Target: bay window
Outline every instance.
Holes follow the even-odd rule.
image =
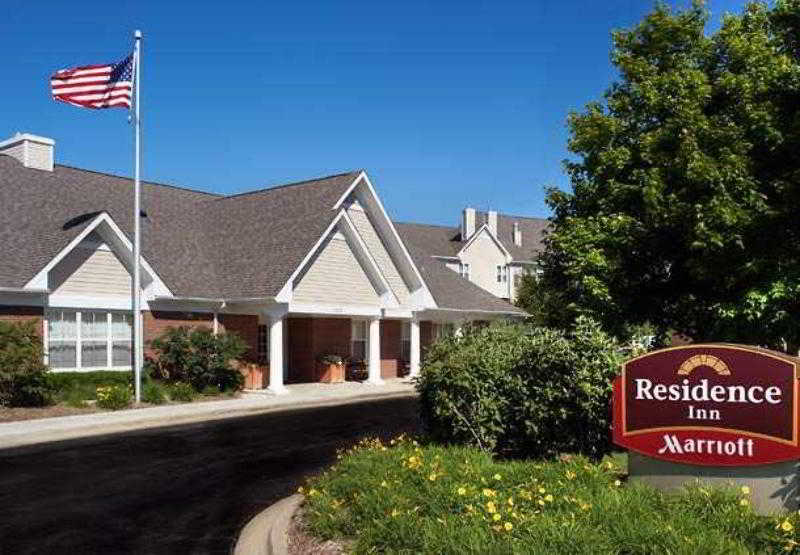
[[[131,366],[132,354],[132,317],[131,313],[94,310],[48,309],[46,316],[48,324],[47,351],[49,366],[54,369],[76,369],[127,368]]]

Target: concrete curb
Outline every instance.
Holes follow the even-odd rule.
[[[245,526],[240,533],[233,551],[234,555],[288,555],[288,529],[291,519],[304,499],[304,495],[296,494],[280,500],[252,518]]]
[[[110,434],[201,423],[254,415],[352,404],[361,402],[416,397],[416,391],[402,391],[382,392],[374,390],[366,393],[322,400],[301,401],[292,404],[264,405],[256,401],[238,406],[240,400],[220,401],[212,401],[214,407],[206,411],[187,414],[166,415],[158,411],[162,407],[128,410],[115,413],[96,413],[88,415],[70,416],[6,423],[0,424],[0,450],[4,449],[34,446],[39,444],[92,437]],[[25,423],[33,423],[38,429],[26,429]],[[116,420],[121,416],[138,416],[138,418],[123,419]],[[72,419],[81,419],[78,424]]]

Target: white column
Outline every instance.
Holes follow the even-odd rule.
[[[375,317],[369,320],[369,335],[368,346],[369,350],[368,367],[368,378],[366,383],[373,385],[380,385],[384,383],[381,377],[380,342],[380,318]]]
[[[418,376],[420,371],[421,348],[420,341],[420,323],[416,317],[411,319],[410,326],[410,377]]]
[[[275,315],[270,315],[269,332],[270,335],[269,340],[270,357],[269,362],[269,382],[268,391],[274,394],[285,394],[289,391],[284,385],[283,367],[284,349],[283,333],[285,314]]]

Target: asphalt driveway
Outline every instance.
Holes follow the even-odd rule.
[[[267,414],[17,448],[0,450],[0,553],[229,553],[238,532],[250,517],[276,500],[294,491],[307,475],[320,471],[333,462],[337,448],[350,445],[365,435],[389,436],[418,429],[417,399],[411,397]]]

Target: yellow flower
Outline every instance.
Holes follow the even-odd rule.
[[[785,532],[791,532],[794,528],[794,527],[788,520],[784,520],[782,524],[781,525],[781,529]]]
[[[614,486],[619,487],[623,484],[622,483],[620,480],[615,480],[614,485]]]
[[[544,494],[546,492],[545,488],[541,487],[540,486],[539,490],[538,490],[540,494]]]
[[[495,492],[493,490],[486,488],[485,487],[482,491],[483,495],[487,497],[493,497],[495,496]]]
[[[580,506],[581,509],[585,511],[589,509],[591,506],[591,505],[586,503],[582,503]]]
[[[436,475],[435,473],[431,473],[428,478],[431,481],[435,481],[436,479]]]
[[[460,495],[462,496],[466,494],[466,489],[463,487],[459,487],[457,491],[458,495]]]
[[[513,506],[514,504],[513,498],[509,497],[507,501],[507,503],[509,506]]]
[[[549,502],[553,502],[554,499],[552,495],[550,494],[549,494],[544,497],[545,501]]]
[[[391,517],[395,517],[399,515],[400,514],[400,510],[399,512],[396,508],[392,510]]]
[[[493,516],[493,520],[495,521],[499,521],[501,518],[500,514],[495,513]]]
[[[566,475],[567,479],[571,480],[575,478],[576,476],[576,474],[575,473],[568,470],[566,473]]]
[[[380,485],[385,488],[389,486],[388,485],[386,481],[384,481],[386,480],[382,481]]]
[[[511,531],[513,528],[513,527],[512,523],[508,522],[505,522],[504,525],[505,530],[507,531]]]
[[[750,488],[747,486],[742,486],[741,489],[742,494],[747,495],[749,495],[751,492]]]
[[[540,506],[544,506],[545,504],[545,503],[541,498],[540,500],[539,498],[538,503]]]
[[[740,505],[743,506],[747,506],[749,505],[749,501],[748,500],[743,498],[743,499],[740,500]]]
[[[490,501],[486,504],[487,510],[490,513],[495,513],[496,511],[496,507],[494,503]]]
[[[502,477],[501,476],[499,473],[497,473],[493,476],[494,480],[501,480]]]
[[[317,490],[312,488],[312,489],[309,490],[308,494],[309,496],[313,496],[317,494],[318,493]]]

